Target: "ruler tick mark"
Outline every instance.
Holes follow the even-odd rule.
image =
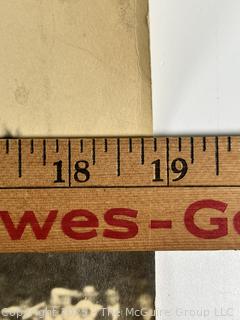
[[[21,141],[19,138],[18,143],[18,175],[20,179],[22,176],[22,148]]]
[[[68,143],[68,176],[69,188],[71,188],[71,142],[69,138]]]
[[[180,136],[178,139],[178,149],[180,153],[182,150],[182,139]]]
[[[84,143],[82,139],[80,141],[80,153],[83,153],[84,149]]]
[[[194,138],[192,137],[190,138],[191,150],[191,163],[193,164],[195,159],[194,158]]]
[[[206,152],[206,148],[207,142],[206,137],[203,137],[203,152]]]
[[[33,139],[31,139],[30,144],[30,153],[33,154],[34,152],[34,143]]]
[[[145,147],[144,138],[142,138],[141,141],[141,164],[144,165],[145,161]]]
[[[215,154],[216,170],[216,176],[219,176],[219,142],[218,137],[215,137]]]
[[[95,139],[92,139],[92,162],[94,166],[96,163],[96,143]]]
[[[120,147],[121,149],[120,144],[120,139],[117,139],[117,176],[120,177],[121,173],[121,156],[120,151],[121,153]]]
[[[104,139],[104,151],[105,153],[108,152],[108,140],[106,139]]]
[[[232,144],[231,137],[228,137],[228,152],[231,152],[232,148]]]
[[[129,138],[129,152],[132,153],[133,151],[132,138]]]
[[[154,138],[154,152],[157,152],[157,138]]]
[[[44,138],[43,143],[43,156],[42,154],[43,160],[43,165],[46,166],[46,141]]]
[[[170,145],[169,145],[170,143],[169,138],[166,138],[166,154],[167,170],[167,186],[170,186],[170,169],[169,165],[170,157]]]
[[[6,142],[6,152],[8,155],[9,151],[9,139],[7,139]]]
[[[60,140],[56,139],[56,153],[59,153],[59,141]]]

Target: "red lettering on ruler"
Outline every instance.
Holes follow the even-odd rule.
[[[240,234],[240,212],[239,212],[234,216],[233,223],[234,227],[237,233]]]
[[[200,210],[205,209],[213,209],[218,211],[224,213],[227,207],[226,203],[220,201],[210,200],[202,200],[193,203],[186,210],[184,219],[185,225],[188,231],[195,236],[204,239],[217,239],[226,236],[228,232],[227,218],[210,218],[210,225],[214,225],[218,227],[213,230],[206,230],[201,228],[197,226],[194,220],[195,216]]]
[[[32,211],[25,211],[20,219],[19,223],[15,226],[8,211],[0,211],[0,217],[8,233],[12,240],[20,240],[22,237],[27,226],[31,227],[37,240],[45,240],[49,234],[57,217],[57,210],[51,210],[42,226],[39,223],[34,212]],[[61,221],[61,228],[64,234],[70,238],[77,240],[88,240],[97,237],[97,229],[99,226],[99,222],[97,216],[88,210],[79,209],[77,210],[73,210],[64,215]],[[109,226],[126,229],[124,230],[119,230],[105,229],[103,232],[103,236],[107,238],[118,239],[129,239],[135,237],[138,232],[138,225],[134,222],[126,218],[136,218],[138,213],[137,211],[125,208],[115,208],[107,211],[104,216],[105,221]]]
[[[33,211],[26,211],[20,219],[20,220],[17,226],[15,226],[8,212],[6,211],[0,211],[0,217],[2,220],[8,233],[12,240],[19,240],[21,239],[27,225],[29,225],[32,229],[32,230],[35,235],[36,239],[41,240],[45,240],[47,237],[57,216],[57,211],[52,209],[49,213],[47,218],[44,223],[42,227],[40,225]]]
[[[202,239],[216,239],[224,237],[228,234],[228,220],[226,216],[214,217],[210,217],[209,227],[202,227],[198,225],[195,218],[199,214],[201,214],[201,210],[208,209],[215,210],[224,215],[228,205],[220,201],[208,199],[194,202],[186,209],[184,216],[184,221],[186,229],[193,235]],[[25,211],[17,224],[13,222],[8,211],[0,211],[0,217],[7,232],[12,240],[18,240],[22,239],[26,227],[30,227],[37,240],[45,240],[48,236],[56,220],[58,212],[57,210],[51,210],[41,226],[33,211]],[[98,236],[99,221],[97,215],[87,210],[81,209],[75,209],[65,214],[60,222],[60,227],[65,235],[70,238],[76,240],[88,240]],[[138,211],[127,208],[114,208],[107,211],[104,215],[104,220],[108,227],[103,230],[102,237],[120,240],[133,238],[139,233],[139,227],[137,221],[132,221],[138,217]],[[151,220],[148,226],[151,229],[172,229],[172,220]],[[234,216],[233,223],[236,233],[240,234],[240,211]]]
[[[69,237],[76,240],[88,240],[97,236],[97,232],[95,228],[99,227],[99,223],[97,218],[94,214],[87,210],[73,210],[65,215],[62,220],[61,224],[63,232]],[[77,228],[92,228],[92,230],[83,232],[73,230]],[[75,219],[78,218],[85,218],[85,221],[80,221]]]
[[[104,218],[108,225],[116,227],[124,228],[127,230],[125,231],[115,231],[108,229],[104,230],[103,235],[103,236],[107,238],[120,239],[128,239],[133,238],[137,235],[138,231],[138,226],[135,222],[127,220],[128,219],[121,219],[118,217],[123,216],[126,218],[136,218],[138,214],[138,211],[124,208],[116,208],[114,209],[108,210],[105,214]]]

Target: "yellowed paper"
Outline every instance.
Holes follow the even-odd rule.
[[[0,2],[0,37],[1,41],[0,56],[0,86],[1,90],[0,99],[1,110],[0,125],[2,135],[9,133],[25,136],[58,136],[137,135],[152,134],[151,104],[150,65],[147,16],[148,12],[147,0],[8,0]]]

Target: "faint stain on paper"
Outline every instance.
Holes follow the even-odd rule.
[[[9,131],[14,133],[18,127],[23,136],[61,136],[148,135],[152,133],[150,62],[148,24],[147,26],[148,5],[147,0],[31,0],[24,1],[13,0],[0,2],[0,37],[1,41],[0,58],[0,85],[1,91],[0,104],[3,109],[0,126],[0,133],[4,136],[6,124]]]

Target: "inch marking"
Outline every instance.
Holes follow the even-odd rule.
[[[92,162],[94,166],[96,163],[96,143],[95,139],[92,139]]]
[[[107,153],[108,151],[108,141],[106,138],[104,141],[104,152]]]
[[[10,153],[9,152],[9,139],[7,139],[6,142],[6,154]]]
[[[56,153],[59,153],[59,141],[60,140],[56,139]]]
[[[215,137],[215,154],[216,170],[216,176],[219,176],[219,142],[218,137]]]
[[[133,151],[132,138],[129,138],[129,152],[132,153]]]
[[[120,151],[121,153],[120,147],[121,149],[120,144],[120,140],[118,137],[117,142],[117,176],[120,177],[121,173],[121,156]]]
[[[43,143],[43,156],[42,154],[43,160],[43,165],[46,166],[46,141],[44,138]]]
[[[20,179],[22,176],[22,148],[21,141],[19,138],[18,143],[18,175]]]
[[[180,153],[182,150],[182,139],[180,136],[178,139],[178,149]]]
[[[142,138],[141,141],[141,164],[144,165],[145,161],[145,147],[144,138]]]
[[[190,138],[191,150],[191,163],[193,164],[195,159],[194,158],[194,138],[192,137]]]
[[[207,140],[206,137],[203,137],[203,152],[206,152],[207,147],[206,149],[207,144]]]
[[[154,138],[154,152],[157,152],[157,138]]]
[[[178,181],[182,180],[181,185],[187,187],[199,187],[198,183],[208,184],[208,177],[201,176],[200,167],[206,160],[202,151],[207,150],[211,178],[210,185],[217,185],[221,184],[227,187],[229,183],[216,178],[222,174],[222,169],[220,161],[224,161],[231,167],[228,169],[229,181],[232,176],[237,170],[234,164],[234,157],[237,155],[232,155],[227,152],[233,151],[235,147],[235,139],[231,136],[221,137],[217,136],[197,138],[193,137],[168,137],[159,139],[157,137],[147,138],[116,138],[114,144],[116,143],[112,151],[110,140],[106,138],[96,139],[70,139],[64,141],[74,141],[74,147],[77,142],[77,148],[81,147],[81,141],[87,153],[86,157],[90,163],[89,173],[101,178],[96,171],[91,172],[91,164],[99,164],[98,152],[102,155],[104,151],[110,153],[105,155],[113,159],[112,167],[114,172],[109,168],[110,179],[106,181],[100,180],[99,184],[110,185],[118,184],[116,176],[122,176],[124,172],[124,161],[130,161],[131,166],[138,166],[135,171],[135,167],[129,175],[124,175],[122,184],[127,184],[133,174],[139,174],[140,165],[147,165],[145,177],[150,184],[156,176],[165,176],[166,178],[163,184],[169,187],[176,184],[178,187]],[[40,159],[40,169],[42,164],[48,166],[45,172],[50,172],[51,168],[50,158],[56,157],[55,152],[65,153],[66,157],[68,152],[67,143],[62,146],[60,138],[50,139],[16,139],[6,138],[2,140],[2,151],[3,155],[9,153],[4,159],[6,166],[10,156],[11,162],[15,163],[15,176],[24,177],[24,181],[28,184],[28,179],[35,179],[32,172],[28,178],[27,172],[23,171],[31,165],[32,161],[25,163],[25,151],[27,152],[26,159],[30,159],[30,151],[36,153],[37,159]],[[184,179],[186,166],[185,161],[185,151],[187,155],[188,164],[196,162],[199,167],[198,171],[190,173],[187,186]],[[75,154],[69,154],[70,162],[72,157],[72,167],[70,167],[69,180],[71,184],[75,180],[71,176],[71,171],[74,175]],[[162,146],[166,157],[164,161],[160,155],[154,154],[155,150],[161,150]],[[52,181],[49,175],[44,173],[45,177],[45,184],[51,186]],[[177,158],[172,156],[180,150],[184,152],[183,157]],[[3,174],[9,185],[14,185],[14,182],[9,181],[7,174]],[[134,150],[134,157],[128,156],[128,147],[130,151]],[[140,176],[133,182],[137,184],[141,185]],[[15,150],[13,155],[12,149],[13,143]],[[159,160],[159,169],[155,164]],[[164,138],[166,143],[161,145]],[[151,171],[151,164],[155,165]],[[25,150],[25,140],[27,149]],[[63,164],[68,167],[68,163]],[[90,185],[95,184],[90,181]],[[185,138],[187,144],[185,147]],[[80,170],[86,170],[80,167]],[[155,163],[151,162],[155,159]]]
[[[35,140],[31,139],[30,146],[30,153],[33,154],[34,152],[34,141]]]
[[[228,152],[231,152],[232,148],[232,144],[231,137],[228,137]]]
[[[164,221],[158,220],[152,220],[150,223],[150,228],[153,229],[172,229],[172,221],[168,220]]]

